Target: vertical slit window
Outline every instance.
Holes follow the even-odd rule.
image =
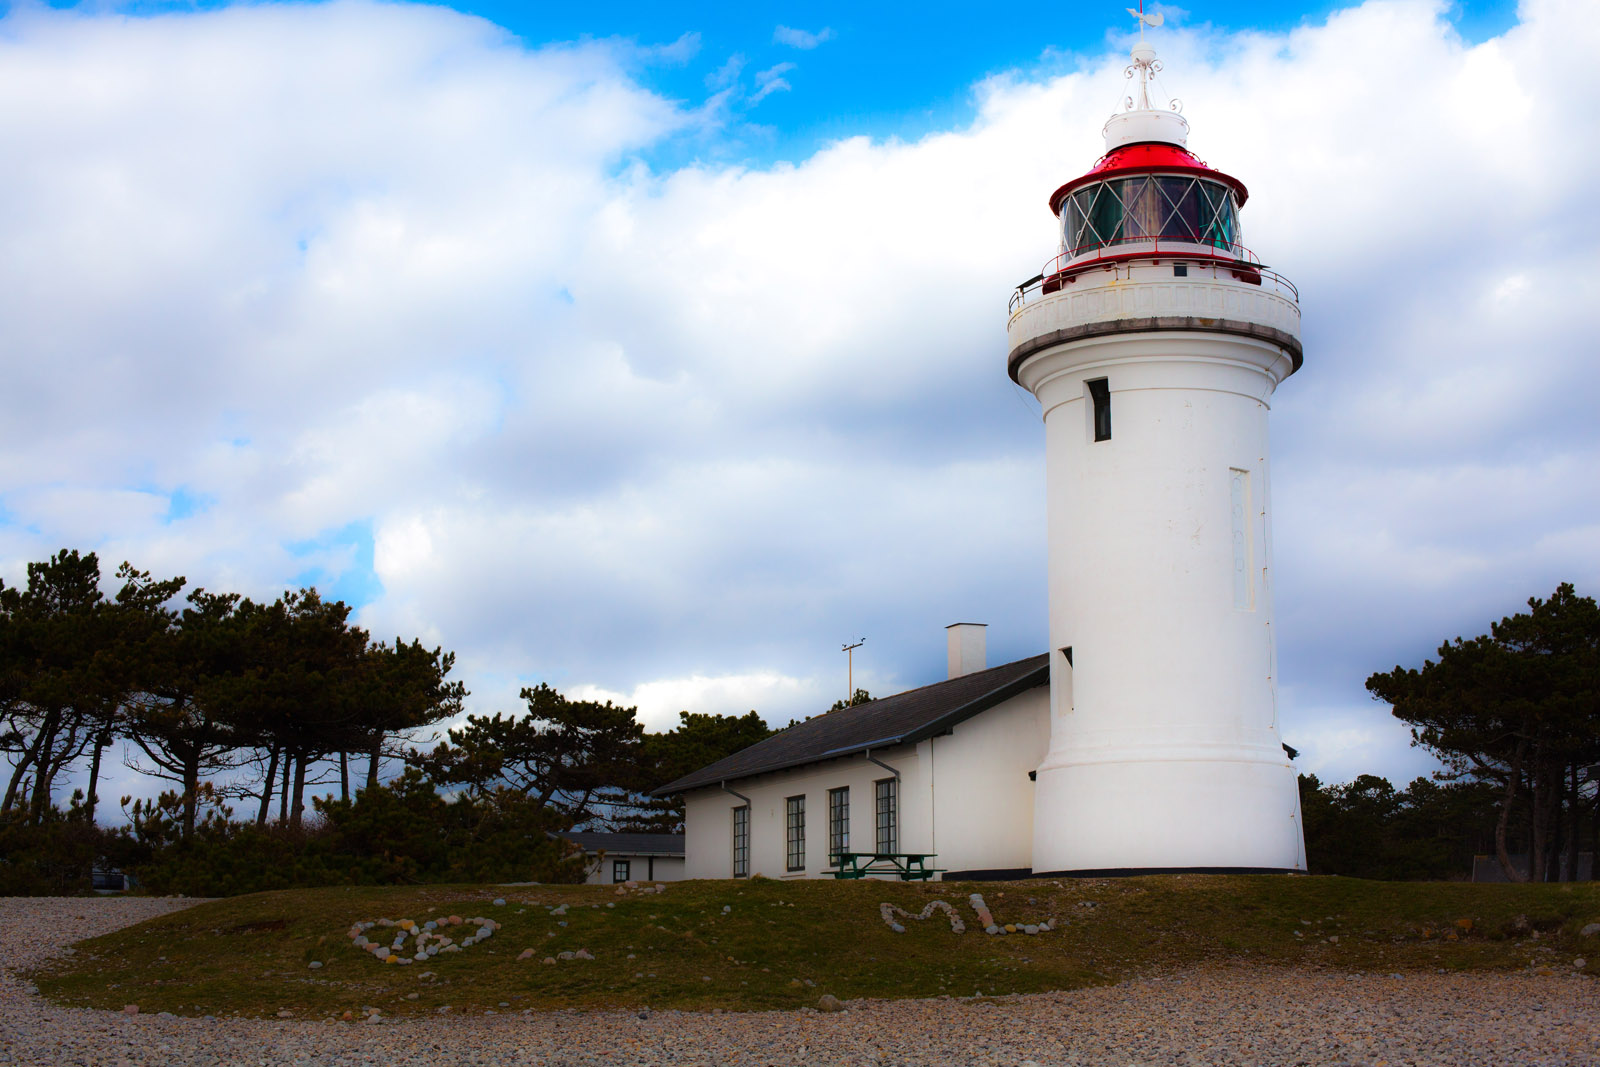
[[[1056,715],[1065,715],[1071,713],[1074,709],[1073,687],[1074,657],[1072,646],[1065,646],[1060,649],[1064,663],[1058,670],[1052,672],[1051,697],[1058,702],[1053,709]]]
[[[829,790],[829,858],[830,866],[838,866],[840,854],[850,851],[849,821],[850,817],[849,788],[845,787]]]
[[[892,778],[875,781],[875,814],[876,818],[875,849],[877,853],[898,853],[898,827],[897,780]]]
[[[749,871],[750,821],[750,807],[740,806],[733,809],[733,836],[732,857],[733,877],[738,878],[748,877]]]
[[[1097,442],[1110,440],[1112,435],[1111,426],[1111,407],[1108,380],[1103,378],[1089,381],[1085,383],[1090,396],[1093,440]]]
[[[804,870],[806,865],[805,848],[805,795],[786,798],[786,869],[791,872]]]

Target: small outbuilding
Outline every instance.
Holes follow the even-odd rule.
[[[618,833],[579,831],[570,831],[555,835],[576,845],[585,853],[585,884],[615,884],[632,880],[660,882],[682,880],[685,876],[685,836],[681,834]]]

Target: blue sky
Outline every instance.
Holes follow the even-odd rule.
[[[882,694],[942,677],[946,622],[988,621],[992,663],[1045,647],[1042,437],[1036,404],[1004,375],[1005,300],[1055,249],[1046,195],[1100,155],[1099,127],[1121,97],[1130,20],[1119,6],[1063,6],[1046,15],[971,7],[573,5],[440,7],[347,1],[322,5],[10,7],[0,24],[0,224],[0,367],[0,577],[67,544],[206,586],[268,596],[307,581],[349,600],[378,638],[417,637],[455,650],[476,710],[511,710],[518,687],[545,680],[569,692],[635,702],[654,728],[680,711],[761,712],[777,723],[827,706],[844,688],[842,641],[862,636],[857,681]],[[1361,684],[1570,581],[1600,590],[1600,431],[1591,415],[1600,398],[1585,307],[1600,301],[1586,251],[1600,235],[1589,188],[1600,154],[1592,108],[1600,72],[1546,59],[1600,49],[1600,14],[1579,0],[1452,6],[1430,0],[1173,6],[1155,40],[1201,156],[1249,184],[1245,241],[1300,286],[1307,364],[1274,398],[1273,490],[1284,736],[1325,779],[1376,771],[1402,781],[1431,767]]]
[[[632,72],[642,85],[692,107],[724,88],[740,91],[733,110],[744,120],[728,137],[658,145],[651,159],[681,162],[696,155],[761,162],[804,157],[831,140],[860,134],[913,138],[970,121],[974,112],[971,88],[991,76],[1021,68],[1037,71],[1072,70],[1132,27],[1123,3],[1069,3],[1050,9],[1007,11],[972,3],[663,4],[628,1],[602,5],[495,3],[460,3],[445,5],[502,27],[529,47],[615,37],[658,51],[639,56]],[[1150,7],[1181,25],[1225,34],[1282,32],[1321,20],[1347,4],[1229,0]],[[1476,43],[1503,32],[1516,20],[1516,4],[1507,0],[1458,0],[1445,11],[1448,21],[1465,40]],[[50,4],[61,9],[157,14],[213,10],[228,4],[206,3]],[[765,71],[787,87],[755,99]]]
[[[1047,9],[1007,11],[972,3],[865,4],[853,3],[686,5],[625,2],[594,10],[581,5],[492,3],[450,5],[507,28],[528,43],[612,36],[660,46],[693,34],[693,48],[682,62],[656,62],[641,71],[641,81],[670,97],[689,102],[702,100],[734,59],[750,96],[759,91],[755,75],[776,69],[790,89],[766,95],[743,113],[751,125],[735,142],[700,146],[704,151],[763,161],[807,155],[827,141],[859,134],[913,138],[972,119],[972,85],[1015,68],[1071,70],[1132,26],[1122,4],[1074,2]],[[1209,26],[1220,32],[1281,31],[1322,18],[1344,4],[1231,2],[1151,5],[1190,26]],[[1497,2],[1457,4],[1449,19],[1466,39],[1476,41],[1504,31],[1515,19],[1515,3]]]

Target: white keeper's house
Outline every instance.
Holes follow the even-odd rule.
[[[842,852],[933,853],[946,878],[1026,877],[1032,865],[1033,775],[1049,744],[1049,658],[1042,655],[986,670],[984,626],[962,623],[948,628],[950,677],[945,681],[807,719],[761,742],[657,790],[658,795],[681,794],[685,797],[685,877],[695,878],[823,876],[836,869],[831,858]]]
[[[945,681],[808,720],[659,790],[685,796],[687,877],[820,876],[838,853],[935,853],[946,878],[1170,871],[1304,871],[1297,779],[1279,737],[1267,418],[1274,390],[1302,365],[1298,292],[1241,243],[1240,212],[1249,194],[1242,181],[1203,162],[1188,149],[1189,124],[1177,107],[1152,104],[1155,52],[1141,34],[1162,18],[1132,12],[1142,21],[1127,73],[1137,92],[1104,126],[1106,152],[1090,169],[1048,197],[1060,250],[1010,298],[1005,367],[1041,404],[1047,507],[1049,645],[1045,655],[986,669],[982,626],[963,624],[949,628],[950,677]]]

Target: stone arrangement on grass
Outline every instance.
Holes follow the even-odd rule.
[[[1056,929],[1056,922],[1053,918],[1038,922],[1002,924],[998,923],[981,895],[974,893],[969,896],[969,904],[977,915],[979,924],[987,935],[1000,936],[1019,933],[1033,936]],[[906,927],[898,921],[901,917],[922,920],[928,919],[937,911],[942,911],[949,917],[952,932],[957,934],[964,933],[966,928],[953,905],[941,900],[936,900],[929,903],[920,914],[914,915],[891,903],[880,903],[880,916],[894,933],[906,933]]]
[[[347,933],[354,947],[368,953],[385,964],[402,965],[425,962],[442,953],[458,953],[492,937],[501,924],[487,918],[450,915],[428,920],[421,924],[411,919],[392,920],[385,918],[354,923]],[[381,937],[369,938],[367,933],[376,929],[396,931],[387,942]],[[458,940],[449,932],[464,926],[476,927]],[[407,937],[415,937],[414,943],[408,950],[406,943]]]
[[[946,901],[935,900],[928,903],[919,914],[913,915],[904,909],[889,903],[880,904],[880,915],[893,932],[905,934],[906,928],[897,921],[897,917],[926,921],[936,912],[943,912],[948,917],[952,933],[960,934],[965,932],[965,925],[954,907]]]
[[[969,902],[975,911],[986,934],[992,936],[1000,936],[1019,933],[1033,935],[1054,930],[1056,925],[1054,918],[1039,922],[1001,924],[996,921],[981,894],[970,895]]]

